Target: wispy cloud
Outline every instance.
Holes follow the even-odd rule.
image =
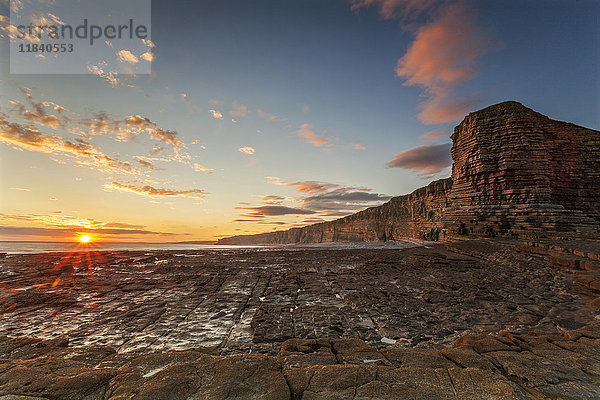
[[[437,139],[441,138],[448,137],[450,136],[448,132],[447,131],[439,130],[433,130],[435,131],[431,131],[424,133],[421,137],[421,138],[428,139]]]
[[[117,87],[119,85],[120,81],[119,75],[115,72],[111,71],[105,71],[106,63],[102,64],[95,65],[88,65],[87,68],[91,73],[103,79],[107,82],[113,87]]]
[[[174,233],[147,230],[145,226],[120,222],[105,222],[91,218],[77,217],[64,214],[60,211],[49,214],[10,214],[0,213],[0,220],[9,223],[16,220],[18,224],[27,224],[30,226],[16,226],[4,225],[0,226],[0,234],[4,235],[19,236],[50,236],[59,237],[72,236],[79,232],[94,233],[105,235],[174,235]]]
[[[128,50],[121,50],[116,53],[118,57],[119,61],[127,63],[134,64],[138,63],[139,61],[138,57],[136,56]]]
[[[390,199],[390,196],[372,192],[369,188],[356,187],[324,182],[314,181],[284,182],[274,176],[267,179],[272,183],[295,188],[299,193],[308,193],[308,195],[299,199],[303,207],[307,209],[322,211],[325,210],[342,210],[348,213],[371,206],[378,205]]]
[[[251,217],[280,216],[287,215],[302,215],[315,214],[315,211],[297,208],[275,205],[264,205],[266,206],[248,207],[236,207],[235,209],[250,211],[246,216]]]
[[[176,190],[160,188],[156,188],[149,185],[139,186],[128,184],[124,184],[116,182],[112,182],[104,185],[104,187],[108,191],[117,190],[152,197],[184,197],[202,199],[205,197],[205,191],[199,189],[181,190]]]
[[[424,145],[415,147],[401,152],[395,155],[393,159],[387,162],[388,168],[401,168],[413,171],[418,172],[420,176],[429,176],[441,172],[444,168],[449,167],[452,163],[450,152],[451,144],[446,143],[437,145]]]
[[[286,182],[277,177],[270,176],[265,178],[272,184],[293,188],[303,196],[289,197],[277,195],[261,195],[262,202],[267,204],[259,206],[251,206],[246,203],[235,208],[248,211],[238,216],[248,222],[266,218],[265,223],[270,223],[267,217],[286,215],[313,215],[319,222],[341,216],[348,215],[368,207],[379,205],[391,198],[390,196],[372,192],[370,188],[361,188],[317,181]],[[291,221],[289,226],[296,226]]]
[[[192,166],[195,172],[203,172],[207,174],[212,174],[216,171],[213,169],[209,168],[197,163],[192,164]]]
[[[382,195],[378,193],[367,192],[362,190],[356,190],[355,188],[341,187],[332,191],[309,196],[303,199],[303,206],[309,209],[321,211],[326,210],[342,210],[350,213],[365,208],[379,205],[391,198],[390,196]]]
[[[242,147],[238,149],[238,151],[244,154],[251,155],[255,153],[255,149],[253,147],[245,146],[247,147]]]
[[[141,53],[140,58],[148,62],[150,62],[154,61],[155,57],[153,53],[151,52],[146,52],[142,54]]]
[[[264,119],[269,122],[280,122],[285,121],[288,119],[286,118],[281,118],[276,116],[276,115],[265,112],[263,110],[259,109],[258,108],[257,113],[257,114],[260,118]]]
[[[238,101],[234,100],[232,104],[232,109],[229,113],[232,117],[236,117],[238,118],[245,117],[248,113],[248,111],[247,106],[244,105],[239,103]]]
[[[87,228],[83,229],[74,227],[58,228],[29,227],[13,226],[0,226],[0,235],[7,236],[32,236],[50,238],[64,238],[75,235],[79,233],[91,233],[103,235],[159,235],[163,236],[184,235],[189,235],[187,234],[174,233],[166,232],[159,232],[141,229],[124,229],[114,228],[92,229]]]
[[[329,140],[324,133],[321,135],[317,135],[314,130],[314,128],[310,123],[306,123],[300,126],[297,132],[300,137],[304,138],[306,142],[316,147],[321,147],[325,145],[329,144]]]
[[[285,182],[277,177],[265,177],[270,183],[282,186],[286,186],[293,187],[299,192],[312,193],[320,193],[335,189],[341,187],[340,185],[329,183],[314,181]]]
[[[157,170],[157,169],[151,162],[147,161],[140,157],[135,157],[137,162],[142,166],[148,169],[153,170]]]
[[[418,29],[416,33],[416,37],[404,56],[397,61],[396,72],[397,76],[407,79],[403,85],[423,87],[429,99],[420,105],[422,110],[418,115],[419,119],[425,124],[436,124],[454,121],[460,119],[473,105],[473,99],[455,97],[453,91],[456,87],[473,78],[476,74],[474,66],[475,60],[485,52],[487,47],[487,38],[476,31],[474,17],[463,3],[456,3],[442,7],[437,18]]]
[[[387,19],[400,19],[404,29],[414,33],[415,38],[404,55],[397,61],[396,76],[406,79],[403,85],[420,87],[425,91],[427,99],[419,105],[421,110],[417,117],[425,124],[438,124],[460,120],[473,106],[476,101],[472,96],[457,97],[454,91],[458,86],[473,78],[476,74],[475,65],[476,59],[486,52],[489,38],[477,30],[474,14],[465,1],[441,0],[349,0],[353,11],[357,12],[363,8],[372,6],[377,8],[382,16]]]
[[[415,18],[424,13],[428,12],[435,6],[445,1],[443,0],[350,0],[351,6],[351,10],[356,12],[365,7],[376,6],[383,17],[387,19],[401,18],[407,20]]]
[[[223,120],[223,116],[222,113],[216,110],[212,109],[210,109],[209,112],[213,118]]]
[[[81,139],[67,140],[55,135],[45,135],[35,129],[25,127],[17,123],[12,123],[0,117],[0,142],[22,149],[44,153],[49,153],[72,157],[79,164],[89,166],[99,170],[108,171],[117,171],[123,173],[130,173],[135,171],[129,162],[114,159],[105,154],[88,142]]]
[[[181,99],[184,103],[189,104],[191,103],[191,101],[186,93],[181,93],[180,96]]]

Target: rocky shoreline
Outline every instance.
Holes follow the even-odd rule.
[[[454,130],[452,137],[452,177],[435,181],[406,195],[394,197],[388,202],[339,219],[291,229],[250,235],[238,235],[220,239],[219,244],[265,244],[314,243],[338,241],[383,241],[415,238],[437,241],[470,236],[517,238],[522,240],[564,237],[600,237],[600,131],[549,118],[515,101],[507,101],[470,113]]]
[[[600,396],[600,242],[589,240],[554,240],[530,242],[480,239],[394,250],[357,249],[174,251],[17,255],[1,259],[2,305],[0,324],[0,399],[159,399],[232,398],[296,399],[395,398],[467,398],[480,399],[595,398]]]

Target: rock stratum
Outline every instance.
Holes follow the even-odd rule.
[[[339,250],[245,249],[133,252],[58,253],[4,256],[0,262],[0,400],[110,400],[279,399],[283,400],[410,399],[518,400],[600,399],[600,242],[588,240],[538,240],[530,242],[496,238],[458,241],[404,249],[367,249]]]
[[[395,197],[386,203],[340,219],[299,228],[255,235],[242,235],[220,239],[219,244],[277,244],[396,240],[414,238],[438,241],[457,235],[495,236],[524,239],[563,236],[600,237],[600,132],[565,122],[553,120],[514,101],[500,103],[470,114],[455,128],[452,137],[452,176],[432,183],[407,195]]]

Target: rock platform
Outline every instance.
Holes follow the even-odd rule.
[[[216,399],[239,398],[274,399],[571,399],[600,398],[600,242],[552,239],[532,242],[478,239],[397,250],[356,249],[352,250],[268,249],[204,251],[100,252],[66,254],[10,255],[0,259],[1,304],[0,325],[0,400],[49,399]]]

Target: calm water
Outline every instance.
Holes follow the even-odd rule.
[[[277,245],[255,246],[221,245],[184,244],[168,243],[96,243],[89,245],[84,245],[76,243],[36,242],[14,242],[0,241],[0,253],[16,254],[29,253],[60,252],[85,251],[91,250],[98,251],[125,251],[129,250],[133,251],[168,250],[215,250],[238,249],[250,249],[254,248],[263,249],[270,249],[274,250],[279,249],[293,250],[310,249],[330,249],[334,250],[347,249],[396,249],[414,247],[428,244],[428,242],[418,241],[386,242],[362,242],[342,243],[338,242],[295,245]]]
[[[236,246],[214,245],[186,244],[164,243],[97,243],[90,245],[83,245],[75,243],[37,242],[0,242],[0,252],[9,254],[30,253],[57,252],[88,251],[88,250],[101,251],[114,251],[139,250],[143,251],[154,250],[219,250],[231,248],[252,248],[261,246]]]

